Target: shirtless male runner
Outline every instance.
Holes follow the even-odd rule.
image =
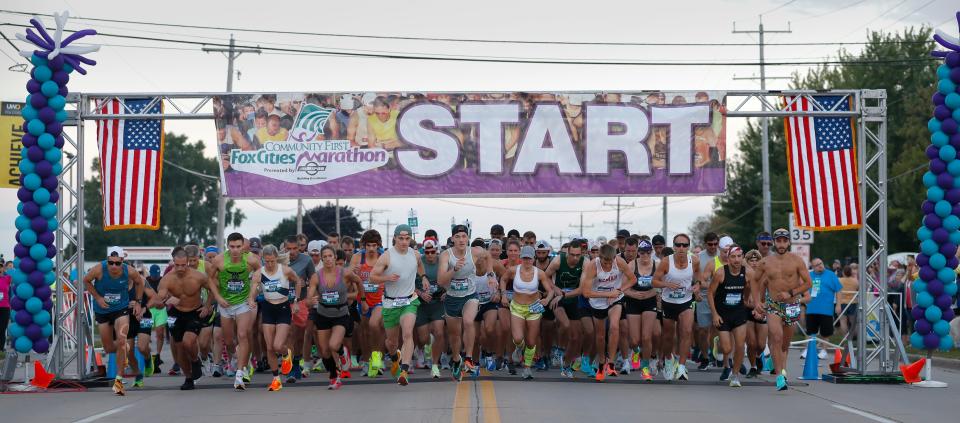
[[[790,246],[790,235],[787,229],[776,229],[773,234],[775,255],[768,256],[761,261],[758,273],[754,281],[756,289],[752,290],[756,310],[767,314],[768,327],[771,351],[777,376],[777,390],[787,390],[785,365],[787,361],[788,349],[794,332],[793,325],[800,317],[800,299],[813,285],[803,260],[799,256],[788,251]]]

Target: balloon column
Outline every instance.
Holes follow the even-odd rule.
[[[15,318],[8,331],[15,348],[19,353],[27,353],[32,350],[38,353],[46,353],[50,347],[48,339],[53,333],[52,318],[51,284],[57,280],[53,261],[58,251],[54,241],[54,232],[57,228],[58,178],[62,170],[61,158],[64,141],[62,134],[63,124],[68,116],[65,108],[69,76],[74,70],[85,75],[84,64],[95,66],[96,62],[80,55],[98,50],[98,46],[70,46],[74,41],[97,32],[90,30],[78,31],[61,40],[68,15],[54,14],[57,28],[52,38],[37,17],[29,21],[37,32],[27,29],[25,35],[17,34],[17,38],[37,46],[37,50],[20,52],[22,56],[28,57],[33,65],[30,79],[26,85],[29,94],[22,112],[23,119],[22,158],[19,164],[21,174],[17,208],[19,215],[15,221],[17,243],[14,247],[15,266],[11,273],[14,289],[10,301]]]
[[[912,283],[915,300],[912,315],[915,320],[914,331],[911,335],[911,345],[917,349],[933,350],[937,349],[948,350],[954,347],[954,341],[950,335],[949,323],[954,317],[952,305],[957,289],[955,268],[959,265],[956,255],[960,237],[960,132],[960,41],[938,31],[934,38],[939,44],[951,51],[933,51],[932,55],[945,60],[937,69],[937,92],[933,95],[934,117],[927,123],[931,134],[931,143],[926,152],[931,161],[929,169],[923,176],[923,182],[927,189],[927,200],[922,204],[923,224],[917,233],[921,252],[916,261],[920,267],[919,278]],[[960,11],[956,16],[960,24]]]

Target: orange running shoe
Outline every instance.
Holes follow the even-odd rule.
[[[283,357],[280,370],[281,374],[285,375],[289,374],[292,370],[293,363],[292,362],[292,352],[288,348],[287,354]]]
[[[601,369],[596,372],[595,376],[595,380],[598,382],[604,382],[606,375],[607,372]]]
[[[407,386],[409,382],[408,379],[408,372],[406,371],[401,371],[398,378],[398,384],[402,386]]]
[[[339,373],[341,379],[347,379],[351,378],[351,375],[349,371],[347,370],[340,370]]]
[[[653,377],[648,367],[643,367],[641,371],[641,376],[643,381],[652,381]]]
[[[272,381],[268,387],[268,391],[280,391],[283,387],[281,382],[279,376],[275,376]]]

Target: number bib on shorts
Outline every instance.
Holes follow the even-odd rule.
[[[320,299],[322,304],[327,305],[336,305],[340,304],[340,296],[338,291],[329,291],[321,293],[321,297]]]
[[[152,329],[153,325],[153,321],[152,318],[145,318],[140,320],[140,327],[144,329]]]
[[[455,279],[451,281],[451,291],[465,291],[469,289],[470,285],[469,280],[465,279]]]
[[[364,291],[367,293],[375,293],[377,292],[379,287],[377,284],[368,282],[364,282],[363,285]]]
[[[791,303],[785,305],[785,313],[787,317],[792,319],[797,318],[800,314],[800,303]]]
[[[103,295],[103,297],[106,303],[110,305],[115,305],[120,303],[121,299],[121,294],[115,293],[107,293]]]
[[[724,301],[726,305],[731,306],[735,306],[740,304],[742,299],[742,293],[727,293]]]
[[[538,301],[533,303],[529,305],[528,309],[530,313],[538,314],[539,313],[543,313],[545,310],[544,306]]]
[[[170,328],[174,327],[178,317],[170,316],[168,314],[167,323]]]
[[[387,303],[391,303],[388,308],[398,308],[407,306],[411,304],[413,297],[405,297],[407,298],[386,299],[385,304],[385,308],[387,305]]]

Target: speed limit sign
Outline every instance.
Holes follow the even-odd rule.
[[[788,217],[789,223],[790,238],[792,244],[814,244],[814,232],[811,230],[799,228],[795,226],[794,214],[790,212]]]

